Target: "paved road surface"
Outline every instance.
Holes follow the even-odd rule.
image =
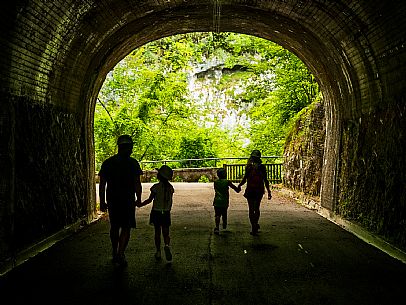
[[[211,184],[175,184],[175,193],[171,232],[174,259],[172,263],[156,262],[154,258],[153,229],[148,223],[149,206],[139,209],[137,214],[138,228],[134,230],[127,252],[128,266],[124,270],[111,265],[108,221],[104,218],[52,247],[0,278],[0,304],[115,304],[174,304],[178,305],[219,304],[302,304],[383,305],[406,304],[406,265],[360,240],[317,214],[298,205],[275,192],[272,201],[263,200],[261,220],[261,232],[259,236],[251,237],[245,199],[239,194],[231,193],[231,206],[229,210],[229,228],[219,236],[213,234],[214,213],[211,204],[213,193]],[[145,199],[149,188],[149,184],[144,184]]]

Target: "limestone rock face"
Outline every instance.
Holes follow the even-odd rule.
[[[292,129],[285,144],[284,157],[284,185],[289,188],[303,192],[310,195],[320,195],[320,191],[322,178],[322,171],[324,147],[325,135],[325,122],[324,107],[322,102],[318,102],[302,112]]]

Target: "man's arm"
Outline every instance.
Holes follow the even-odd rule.
[[[135,185],[136,201],[136,206],[139,206],[141,203],[142,187],[140,177],[139,175],[136,176]]]
[[[107,206],[105,198],[106,180],[103,176],[98,176],[100,177],[99,190],[100,205],[100,209],[102,212],[106,212],[107,210]]]

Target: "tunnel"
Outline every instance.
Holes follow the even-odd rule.
[[[154,40],[171,35],[200,31],[231,32],[253,35],[275,42],[297,55],[313,73],[320,87],[325,105],[326,129],[320,200],[322,207],[332,214],[339,214],[381,235],[398,247],[406,249],[406,167],[405,163],[406,97],[406,2],[400,1],[362,0],[358,1],[294,0],[105,0],[59,1],[2,1],[0,14],[2,18],[0,38],[2,47],[0,51],[1,82],[0,135],[0,262],[6,261],[18,253],[63,230],[88,223],[96,218],[93,117],[97,95],[108,72],[132,50]]]

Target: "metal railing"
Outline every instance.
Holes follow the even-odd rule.
[[[236,182],[240,182],[242,179],[245,173],[245,164],[224,164],[223,166],[225,169],[227,173],[227,177],[229,181]],[[269,181],[271,184],[275,184],[282,183],[282,169],[283,165],[282,163],[278,163],[270,164],[267,163],[263,165],[265,165],[267,173],[267,177]]]
[[[141,161],[140,163],[142,170],[155,169],[165,164],[170,166],[174,169],[179,168],[192,168],[213,167],[215,168],[222,167],[226,169],[228,179],[233,182],[240,182],[244,176],[247,157],[228,157],[224,158],[212,158],[190,159],[169,160],[149,161]],[[283,174],[282,170],[283,166],[283,158],[279,156],[263,156],[262,159],[267,171],[267,178],[271,184],[275,184],[282,183]]]
[[[164,160],[152,161],[140,161],[141,169],[153,169],[161,166],[165,164],[170,166],[175,169],[176,168],[189,168],[212,167],[220,167],[226,164],[240,163],[245,165],[247,157],[226,157],[222,158],[207,158],[185,159]],[[264,156],[260,158],[266,163],[271,163],[282,162],[283,157],[277,156]]]

